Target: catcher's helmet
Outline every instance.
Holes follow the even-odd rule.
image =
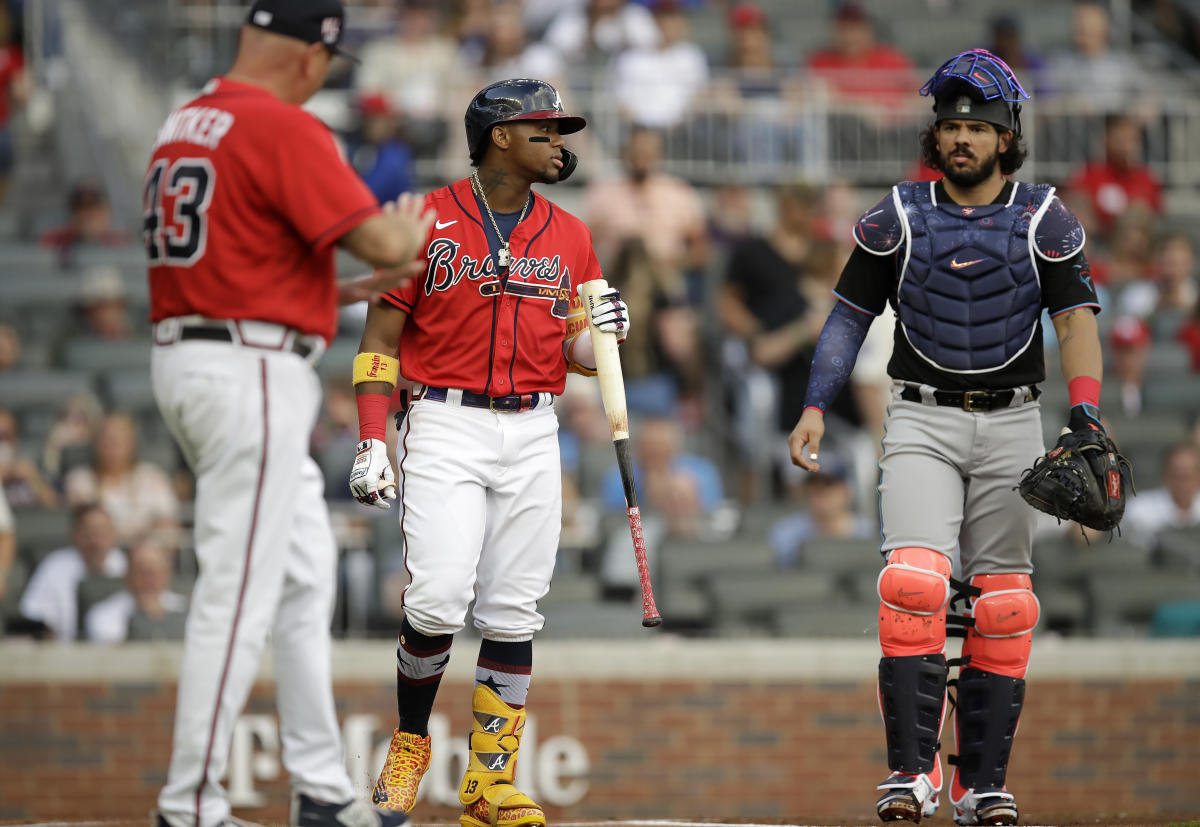
[[[935,122],[953,118],[985,121],[1020,135],[1020,102],[1029,99],[1030,95],[1024,90],[1011,68],[1000,58],[985,49],[972,49],[956,55],[944,63],[920,89],[919,94],[934,97]]]
[[[559,94],[548,82],[532,79],[509,79],[489,85],[476,94],[467,107],[464,119],[469,152],[473,163],[479,164],[492,128],[501,123],[518,120],[554,119],[559,121],[559,134],[570,134],[582,130],[587,124],[583,117],[568,114],[564,111]],[[560,181],[567,176],[560,174]]]

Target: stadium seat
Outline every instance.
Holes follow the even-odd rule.
[[[1086,633],[1089,618],[1087,597],[1081,587],[1060,583],[1034,581],[1034,590],[1040,605],[1040,616],[1037,628],[1042,632],[1051,631],[1059,634],[1074,635]]]
[[[1200,576],[1200,526],[1191,528],[1169,528],[1160,530],[1157,534],[1155,547],[1152,555],[1155,563],[1167,569]]]
[[[1186,416],[1193,416],[1200,408],[1200,380],[1184,381],[1162,380],[1147,384],[1144,390],[1144,408],[1158,412],[1171,412]]]
[[[36,244],[6,241],[0,244],[0,260],[4,261],[6,271],[12,273],[42,273],[58,271],[57,252]]]
[[[322,379],[326,381],[344,376],[348,381],[351,374],[353,360],[357,354],[360,341],[358,337],[338,337],[333,340],[327,350],[318,363],[317,370]]]
[[[848,594],[839,590],[832,575],[805,571],[738,570],[732,569],[713,574],[708,578],[706,589],[712,595],[718,623],[736,620],[771,619],[778,610],[796,605],[811,604],[825,605],[848,598]]]
[[[1186,349],[1175,340],[1155,342],[1150,349],[1145,367],[1145,378],[1147,383],[1161,381],[1170,381],[1189,378],[1190,374],[1190,358]]]
[[[186,625],[186,614],[181,612],[171,612],[161,619],[153,620],[138,611],[130,618],[127,636],[128,641],[183,641]]]
[[[1160,605],[1177,601],[1200,601],[1200,577],[1134,568],[1127,572],[1095,574],[1086,577],[1092,633],[1097,636],[1141,636],[1147,633],[1152,619]]]
[[[81,580],[77,589],[78,613],[78,637],[81,641],[86,639],[86,616],[89,610],[98,603],[118,592],[124,587],[124,579],[120,577],[89,576]]]
[[[15,511],[14,516],[18,550],[18,556],[26,562],[32,571],[45,555],[52,551],[71,545],[71,511],[65,507],[60,509],[46,509],[40,508]]]
[[[11,614],[16,612],[21,596],[28,581],[31,569],[19,555],[12,562],[5,581],[5,591],[0,597],[0,636],[3,636],[3,628],[4,618]]]
[[[706,632],[714,626],[715,614],[710,595],[696,585],[690,584],[677,584],[670,580],[661,584],[655,583],[656,600],[666,628],[672,631],[685,630],[692,632]]]
[[[548,606],[541,612],[545,618],[545,625],[538,635],[538,639],[588,638],[609,639],[642,638],[651,636],[655,632],[641,626],[640,608],[631,604],[597,603],[565,603]]]
[[[878,603],[833,601],[829,600],[824,605],[808,606],[795,606],[779,610],[774,616],[774,624],[777,634],[787,637],[849,638],[876,638],[878,633]]]
[[[657,550],[657,560],[662,579],[675,585],[696,583],[709,577],[715,572],[726,570],[760,571],[769,574],[774,571],[772,549],[764,542],[750,542],[743,540],[709,540],[672,538],[664,541]]]
[[[113,369],[105,374],[101,383],[104,391],[103,396],[111,407],[129,411],[139,416],[157,416],[157,404],[154,398],[150,371],[146,368]]]
[[[597,601],[599,592],[599,585],[596,577],[590,574],[558,573],[553,576],[549,592],[538,603],[539,608],[552,605],[576,605]]]
[[[64,347],[62,353],[63,366],[68,369],[100,372],[141,369],[148,372],[150,364],[152,344],[148,339],[133,339],[117,341],[101,341],[83,338],[70,340]]]
[[[88,372],[72,371],[15,370],[0,375],[0,405],[19,415],[26,409],[54,409],[66,397],[81,390],[90,390],[93,386],[93,377]]]
[[[806,571],[830,573],[838,577],[865,574],[877,576],[885,561],[880,553],[880,540],[876,538],[814,538],[804,543],[800,550],[797,567]]]

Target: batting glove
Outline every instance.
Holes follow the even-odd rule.
[[[365,505],[372,505],[386,510],[391,508],[390,500],[395,500],[397,496],[394,473],[387,455],[386,445],[382,440],[368,439],[358,443],[358,452],[349,477],[349,486],[356,500]]]
[[[611,288],[597,296],[597,302],[592,310],[591,319],[592,323],[601,330],[616,334],[618,343],[623,343],[627,337],[629,325],[629,312],[626,303],[621,299],[619,289]]]

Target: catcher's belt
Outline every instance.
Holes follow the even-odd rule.
[[[940,390],[920,385],[903,384],[898,397],[904,400],[930,405],[954,407],[971,412],[986,412],[1003,408],[1016,407],[1034,401],[1040,397],[1042,391],[1036,386],[1026,386],[1010,389],[955,391]]]

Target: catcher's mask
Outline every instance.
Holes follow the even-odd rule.
[[[1000,58],[985,49],[973,49],[961,53],[946,61],[920,89],[920,95],[934,97],[935,122],[948,119],[978,120],[992,124],[1004,130],[1011,130],[1019,137],[1021,133],[1020,102],[1030,98],[1009,66]]]
[[[558,120],[560,135],[576,133],[586,127],[586,121],[583,117],[569,114],[564,111],[559,94],[553,86],[543,81],[523,78],[506,80],[491,84],[478,92],[468,105],[464,118],[469,152],[472,163],[477,165],[482,159],[493,127],[499,124],[519,120]],[[563,164],[558,180],[563,182],[575,169],[579,160],[575,154],[563,148]]]

